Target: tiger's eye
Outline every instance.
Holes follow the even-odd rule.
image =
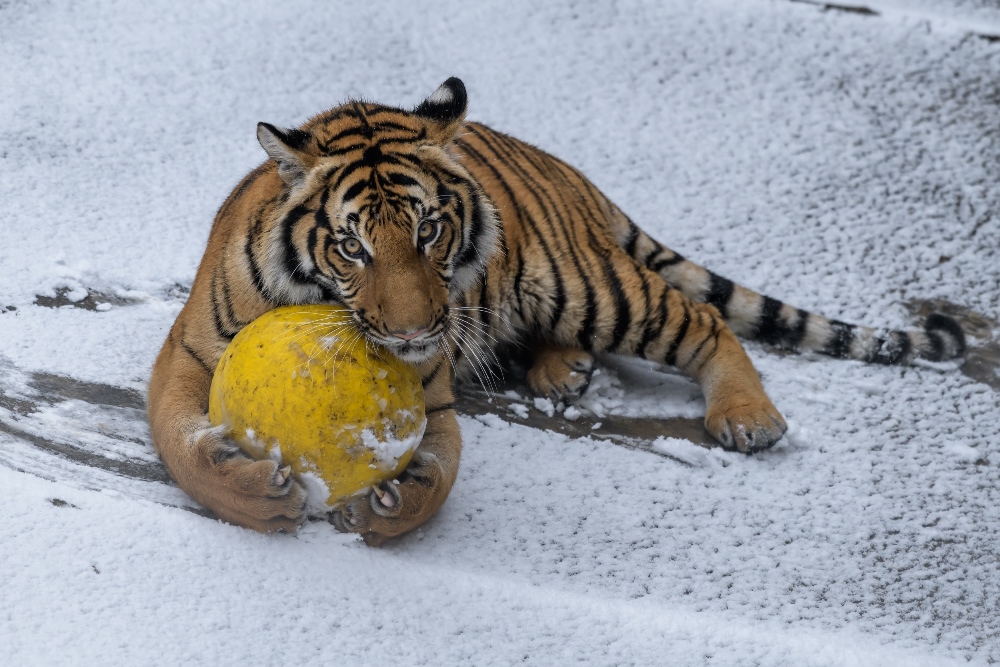
[[[356,239],[350,238],[343,241],[341,244],[344,253],[350,256],[357,256],[361,254],[362,250],[362,244]]]
[[[435,222],[431,221],[424,221],[419,226],[417,232],[418,238],[425,241],[431,238],[435,234],[437,227]]]

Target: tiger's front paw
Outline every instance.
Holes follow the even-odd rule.
[[[705,425],[710,434],[727,447],[734,448],[743,453],[751,453],[769,448],[780,439],[787,429],[785,420],[766,396],[755,396],[737,395],[731,399],[710,404],[706,414]]]
[[[185,490],[223,521],[265,532],[294,532],[306,519],[306,493],[302,486],[292,478],[290,468],[281,466],[273,460],[254,460],[248,457],[232,442],[220,436],[212,430],[202,436],[196,445],[197,472],[186,480]]]
[[[594,369],[594,357],[581,349],[548,347],[536,352],[534,364],[527,374],[528,385],[536,395],[546,397],[556,402],[563,400],[571,400],[579,397],[585,392],[591,381]]]
[[[418,450],[409,466],[398,479],[380,484],[364,496],[354,499],[341,508],[330,513],[329,520],[339,531],[360,534],[369,546],[381,546],[387,539],[400,535],[420,526],[434,514],[443,502],[447,494],[442,481],[443,472],[436,456]]]

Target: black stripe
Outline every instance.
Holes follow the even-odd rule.
[[[374,129],[369,122],[364,110],[359,103],[356,102],[351,104],[356,114],[356,116],[362,127],[364,132],[365,137],[371,139],[374,135]]]
[[[209,366],[195,351],[194,349],[181,339],[180,342],[182,349],[195,359],[208,374],[211,377],[214,373],[214,369]]]
[[[318,275],[322,275],[319,269],[317,258],[319,257],[317,252],[318,238],[320,227],[317,225],[312,225],[307,236],[307,251],[312,259],[313,266],[309,274],[309,278],[314,278]],[[325,250],[326,244],[323,245]]]
[[[682,323],[677,332],[665,356],[664,360],[667,365],[674,366],[676,361],[676,353],[682,341],[686,335],[690,324],[690,312],[686,303],[682,302],[682,306],[684,311],[684,317]]]
[[[641,311],[644,315],[644,321],[648,322],[652,307],[650,285],[645,270],[640,270],[635,273],[639,276],[641,286],[640,291],[643,297],[643,306]]]
[[[395,116],[405,115],[407,113],[399,108],[382,104],[372,103],[365,103],[368,108],[366,111],[366,115],[368,119],[374,119],[381,115],[388,114]],[[388,124],[389,121],[376,121],[374,123],[375,127],[384,124]]]
[[[368,179],[362,179],[350,186],[345,192],[342,199],[342,204],[345,205],[353,200],[363,191],[368,187],[369,183]]]
[[[584,318],[580,324],[580,328],[577,335],[578,344],[582,349],[590,351],[595,351],[594,340],[594,332],[596,329],[597,307],[596,298],[591,289],[588,282],[585,281],[584,285],[586,293],[584,299],[586,306]],[[576,268],[579,275],[582,279],[584,274],[575,257],[570,258]]]
[[[784,304],[777,300],[770,297],[762,297],[763,301],[752,338],[771,345],[789,348],[797,348],[806,336],[808,321],[812,315],[803,309],[796,309],[797,320],[791,325],[781,319],[780,312]]]
[[[456,241],[459,237],[460,224],[452,227],[451,231],[446,248],[445,247],[444,257],[451,257]]]
[[[569,215],[575,214],[584,223],[582,227],[586,234],[591,256],[599,259],[604,277],[604,284],[608,286],[613,295],[615,311],[615,325],[610,343],[602,349],[612,351],[619,347],[631,325],[631,309],[626,295],[622,289],[622,282],[611,259],[611,255],[603,237],[599,239],[595,231],[606,224],[606,220],[596,218],[595,211],[600,210],[600,203],[594,200],[595,195],[601,197],[600,193],[588,188],[582,192],[577,185],[586,183],[577,172],[557,159],[552,159],[552,171],[561,184],[575,195],[570,200],[573,205]],[[580,270],[585,280],[587,276]],[[562,192],[562,187],[556,191]],[[568,170],[569,176],[564,172]]]
[[[616,312],[616,322],[612,340],[607,350],[612,352],[617,351],[628,332],[631,325],[631,309],[627,296],[622,288],[621,280],[610,260],[606,257],[604,263],[605,272],[608,278],[608,285],[615,300]]]
[[[474,190],[470,188],[470,194],[472,209],[472,214],[469,229],[469,233],[467,245],[463,235],[463,245],[458,255],[455,259],[455,266],[462,267],[474,262],[477,258],[478,254],[478,242],[484,231],[485,225],[479,196]]]
[[[232,339],[238,331],[232,332],[228,326],[222,321],[222,316],[218,296],[219,289],[217,286],[218,270],[222,270],[223,264],[217,265],[217,271],[213,271],[210,284],[211,309],[214,325],[217,335],[228,340]],[[228,301],[228,293],[224,296]]]
[[[305,148],[312,138],[311,134],[296,128],[283,130],[279,130],[278,134],[284,143],[295,150],[301,151]]]
[[[849,324],[838,321],[831,321],[831,327],[833,331],[833,336],[821,352],[836,358],[845,358],[849,357],[851,345],[854,339],[854,326]]]
[[[520,173],[524,187],[550,215],[554,215],[555,219],[547,218],[551,232],[561,232],[566,239],[565,249],[569,251],[569,259],[576,270],[585,292],[586,313],[577,337],[579,345],[586,350],[594,349],[593,338],[596,327],[597,310],[596,293],[576,249],[579,244],[573,237],[575,230],[564,218],[561,212],[570,208],[562,196],[563,189],[556,188],[555,192],[564,206],[558,207],[547,191],[537,190],[531,184],[539,180],[522,168],[522,163],[527,163],[544,177],[550,176],[554,167],[555,160],[544,154],[533,154],[527,151],[524,144],[505,135],[496,132],[496,139],[508,146],[508,157],[507,166]],[[548,160],[540,165],[535,157]],[[515,152],[523,158],[519,160],[511,152]]]
[[[295,225],[311,211],[303,205],[298,205],[281,222],[283,249],[285,253],[284,264],[287,275],[301,283],[308,283],[310,276],[302,271],[298,254],[294,248],[293,233]]]
[[[314,218],[317,226],[327,229],[332,233],[333,229],[326,210],[330,194],[330,189],[325,189],[320,197],[319,207],[315,213]]]
[[[246,323],[241,321],[237,316],[232,301],[230,289],[230,283],[223,263],[222,268],[222,290],[224,314],[232,326],[237,332],[243,328]]]
[[[365,166],[373,168],[379,164],[384,160],[385,156],[382,151],[380,145],[377,141],[376,143],[367,147],[362,156],[360,163]]]
[[[385,175],[385,177],[391,184],[402,187],[420,186],[419,182],[415,179],[408,175],[396,172],[390,172]]]
[[[423,388],[425,388],[431,384],[435,380],[441,369],[444,365],[444,361],[441,359],[428,376],[421,378],[421,383]]]
[[[345,129],[325,141],[325,146],[329,146],[347,137],[355,136],[359,136],[370,140],[373,136],[373,130],[371,126],[365,125],[357,125]]]
[[[928,329],[926,333],[930,346],[930,350],[923,353],[922,356],[931,361],[939,361],[944,358],[945,350],[945,341],[939,331]]]
[[[456,196],[454,203],[454,216],[458,219],[460,228],[465,226],[465,203],[461,196]],[[471,190],[471,186],[468,186]]]
[[[955,348],[954,353],[957,357],[963,355],[966,349],[965,333],[959,324],[952,318],[939,313],[933,313],[927,317],[924,327],[932,348],[930,353],[937,356],[927,358],[933,361],[942,359],[947,353],[945,338],[950,338]]]
[[[268,301],[273,301],[264,282],[263,274],[254,256],[253,249],[253,234],[248,234],[244,250],[250,269],[252,279],[254,286],[261,295]]]
[[[710,337],[714,346],[714,351],[710,354],[706,355],[702,362],[698,366],[698,368],[689,371],[698,374],[707,362],[713,358],[719,347],[719,338],[724,324],[718,321],[713,319],[713,325]]]
[[[230,339],[233,337],[227,335],[227,332],[221,320],[221,316],[219,310],[218,300],[216,296],[216,272],[213,270],[210,283],[210,290],[211,312],[213,320],[213,324],[217,335],[224,338]]]
[[[705,297],[705,301],[719,309],[725,319],[728,315],[728,303],[734,291],[734,283],[730,280],[710,272],[710,284],[709,289]]]
[[[460,147],[464,153],[478,161],[480,165],[490,170],[494,177],[503,189],[513,207],[521,226],[533,231],[546,258],[550,271],[554,278],[556,291],[554,308],[550,316],[549,330],[555,330],[565,310],[567,299],[562,274],[547,241],[541,233],[535,220],[526,214],[521,205],[511,186],[490,160],[468,143],[459,139],[455,143]],[[495,147],[491,146],[472,123],[466,126],[472,134],[480,138],[485,148],[489,150],[499,159],[500,156]]]
[[[709,339],[716,340],[718,333],[718,320],[714,317],[710,317],[711,321],[711,329],[708,335],[705,336],[698,345],[690,357],[689,363],[695,361]],[[701,312],[699,312],[699,323],[701,316]]]
[[[786,329],[785,336],[785,343],[790,347],[795,348],[799,346],[805,337],[808,322],[810,315],[807,311],[801,309],[797,309],[798,320],[794,327]]]
[[[320,151],[324,156],[333,157],[345,154],[365,147],[369,144],[365,141],[349,144],[345,146],[334,147],[331,142],[326,142],[320,146]]]
[[[399,108],[377,103],[355,101],[348,104],[337,107],[327,112],[321,116],[321,120],[325,123],[342,118],[350,118],[358,120],[368,125],[367,118],[374,118],[383,114],[402,115],[406,113]]]
[[[663,247],[651,239],[653,246],[642,259],[636,258],[640,264],[649,268],[649,264],[652,259],[663,250]]]
[[[403,166],[401,158],[403,154],[397,153],[386,153],[382,152],[381,147],[384,142],[381,142],[365,151],[362,159],[364,165],[375,169],[376,167],[388,165]]]
[[[903,361],[912,350],[912,345],[908,336],[902,332],[894,331],[889,333],[888,338],[878,337],[874,338],[872,349],[866,357],[865,361],[869,363],[875,363],[889,365]]]
[[[624,246],[625,252],[631,256],[634,256],[635,249],[639,234],[639,230],[637,226],[629,220],[629,236]]]
[[[521,285],[524,275],[525,263],[523,260],[522,254],[518,251],[516,257],[512,258],[516,264],[515,277],[513,287],[513,292],[516,302],[517,311],[523,320],[523,297]],[[515,248],[516,252],[519,249]]]
[[[417,128],[388,120],[378,121],[377,120],[373,122],[373,126],[377,132],[403,132],[415,136],[425,128]],[[370,118],[378,114],[369,114]]]
[[[345,166],[338,175],[336,179],[331,186],[331,190],[337,191],[347,179],[356,172],[365,166],[358,161],[354,161]],[[370,179],[362,179],[361,182],[365,183]]]
[[[600,203],[594,197],[602,197],[599,192],[589,187],[583,192],[577,185],[587,185],[587,181],[574,170],[558,160],[553,160],[558,175],[563,184],[576,195],[572,200],[576,214],[585,223],[583,227],[587,235],[592,257],[599,257],[604,275],[604,282],[611,291],[615,306],[615,326],[610,343],[604,349],[608,351],[617,351],[631,327],[631,305],[622,287],[622,282],[603,238],[599,238],[595,231],[605,224],[607,220],[597,218],[595,212],[600,210]],[[562,172],[569,170],[569,176]]]
[[[672,257],[666,259],[662,259],[657,261],[648,267],[654,272],[658,273],[665,268],[678,264],[686,260],[685,258],[678,253],[674,253]]]
[[[787,331],[787,327],[780,321],[780,310],[783,304],[779,301],[770,297],[763,297],[760,314],[757,320],[755,338],[765,343],[777,346],[781,344]]]
[[[445,186],[443,183],[439,182],[437,186],[436,196],[439,205],[443,206],[450,201],[458,196],[455,191]]]
[[[439,406],[425,409],[425,417],[438,412],[449,410],[457,410],[456,403],[449,403]]]
[[[410,136],[402,137],[385,137],[381,140],[396,143],[411,143],[425,139],[427,131],[425,127],[416,128],[389,121],[376,121],[374,124],[375,130],[381,133],[398,132],[406,133]]]
[[[487,289],[488,285],[486,280],[482,280],[480,283],[479,311],[476,311],[479,318],[486,326],[486,331],[488,332],[492,329],[490,312]]]
[[[615,327],[612,331],[612,339],[607,346],[601,346],[602,350],[613,351],[620,345],[628,331],[632,318],[627,298],[621,287],[622,283],[611,261],[608,249],[596,235],[594,230],[602,226],[603,220],[597,220],[593,213],[599,208],[594,201],[587,202],[586,193],[580,191],[574,182],[558,169],[563,163],[552,159],[553,165],[546,165],[550,170],[551,178],[560,182],[555,184],[560,201],[569,209],[562,195],[563,190],[570,190],[575,196],[570,199],[573,205],[570,214],[574,212],[584,222],[582,226],[586,234],[591,258],[597,258],[601,265],[605,283],[611,291],[614,302]],[[570,244],[570,253],[578,267],[587,293],[588,305],[592,299],[594,313],[592,324],[596,325],[597,297],[583,268],[583,263],[577,256],[572,246],[573,240],[568,238]],[[581,332],[581,338],[594,336],[592,327],[590,331]],[[566,231],[566,236],[570,237],[575,230],[571,225]],[[595,346],[591,343],[586,349],[594,350]],[[537,163],[528,156],[533,165]],[[571,175],[580,176],[571,170]]]
[[[912,342],[909,336],[903,332],[896,331],[892,333],[897,342],[898,354],[888,362],[891,364],[899,363],[907,359],[912,351]]]
[[[670,288],[665,287],[657,306],[656,318],[654,321],[650,316],[648,307],[646,325],[642,338],[636,351],[637,354],[645,358],[645,351],[648,346],[659,333],[661,333],[667,319],[667,295]],[[645,278],[644,280],[644,289],[645,287]]]
[[[397,153],[392,155],[393,159],[391,163],[402,166],[404,162],[408,163],[413,167],[419,169],[425,169],[424,162],[416,156],[406,153]]]

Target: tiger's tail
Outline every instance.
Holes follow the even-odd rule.
[[[688,298],[713,305],[720,311],[730,328],[739,336],[783,348],[814,351],[834,357],[878,364],[909,364],[918,358],[937,361],[963,356],[966,347],[964,331],[955,320],[945,315],[935,313],[927,317],[922,331],[903,331],[872,328],[846,323],[803,310],[743,287],[696,264],[657,242],[626,218],[626,224],[616,228],[619,244],[634,259],[663,278],[667,284],[678,289]]]

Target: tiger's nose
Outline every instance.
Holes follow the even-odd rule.
[[[391,336],[408,342],[426,333],[428,328],[421,328],[405,331],[393,331],[389,332]]]

